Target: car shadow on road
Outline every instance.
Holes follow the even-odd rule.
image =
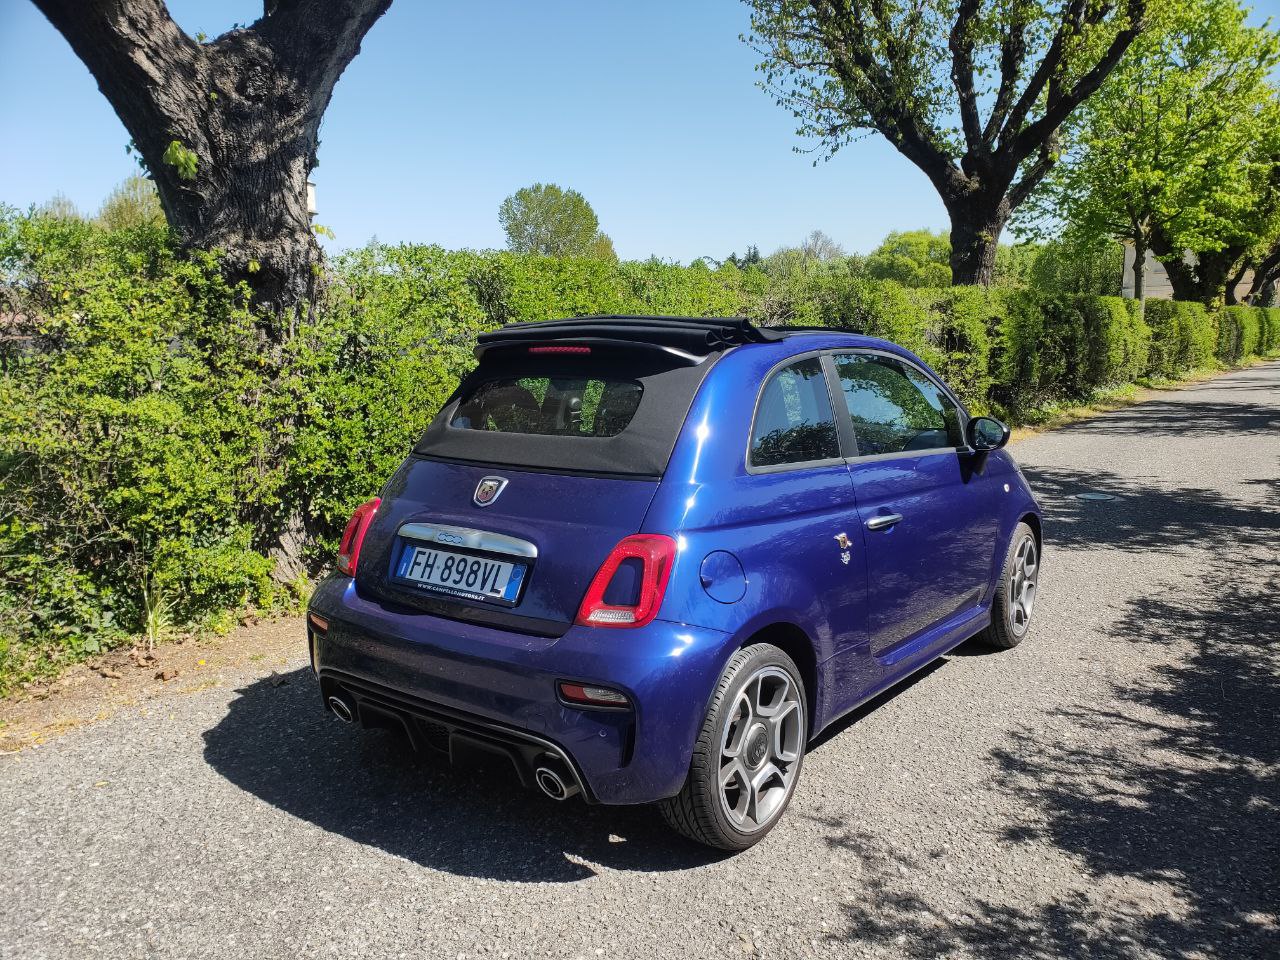
[[[345,725],[322,709],[318,687],[310,671],[305,668],[256,681],[238,691],[225,717],[205,733],[205,759],[221,776],[269,804],[323,829],[443,872],[494,879],[539,882],[573,882],[596,875],[595,864],[621,870],[668,871],[702,866],[724,857],[672,834],[653,807],[589,806],[577,800],[557,803],[519,785],[511,768],[451,767],[446,757],[414,753],[403,735]]]

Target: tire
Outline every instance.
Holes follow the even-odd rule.
[[[1008,548],[993,602],[991,624],[978,636],[982,643],[994,649],[1011,649],[1024,640],[1031,630],[1041,560],[1039,544],[1031,527],[1024,522],[1020,522],[1015,529]],[[1028,558],[1032,565],[1029,574],[1026,569]]]
[[[741,649],[731,658],[715,690],[693,752],[689,773],[679,794],[659,803],[668,826],[694,841],[722,850],[739,851],[758,843],[781,819],[798,783],[807,743],[808,708],[804,686],[794,662],[781,650],[764,642]],[[721,775],[726,774],[726,788],[721,788]]]

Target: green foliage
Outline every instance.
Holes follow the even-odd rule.
[[[1280,308],[1274,307],[1263,307],[1261,315],[1261,327],[1259,337],[1258,353],[1264,356],[1269,355],[1280,349]]]
[[[0,593],[0,630],[13,671],[63,656],[89,653],[144,628],[147,618],[146,587],[185,623],[213,608],[272,602],[271,562],[256,548],[263,531],[256,521],[276,502],[283,472],[267,455],[279,410],[264,378],[257,330],[210,256],[176,259],[164,230],[144,227],[115,232],[53,218],[4,216],[0,221],[0,275],[16,278],[9,297],[20,305],[4,345],[0,383],[0,549],[7,572]]]
[[[1115,297],[1079,296],[1022,291],[1009,296],[1009,308],[999,333],[1001,344],[998,387],[994,392],[1002,409],[1011,416],[1050,403],[1086,401],[1098,391],[1128,382],[1146,373],[1151,333],[1135,303]]]
[[[866,258],[865,269],[868,276],[875,279],[893,280],[907,287],[924,288],[937,288],[949,286],[951,278],[950,258],[951,248],[948,234],[919,230],[892,233]]]
[[[97,224],[109,230],[118,230],[139,227],[161,227],[167,222],[154,183],[148,178],[136,174],[129,177],[114,189],[103,203],[96,218]]]
[[[1220,311],[1218,315],[1218,336],[1216,350],[1217,358],[1227,364],[1235,364],[1246,358],[1260,353],[1267,316],[1264,309],[1247,306],[1230,306]]]
[[[1147,375],[1156,378],[1176,378],[1191,370],[1209,366],[1213,363],[1218,337],[1214,315],[1197,303],[1156,300],[1148,300],[1145,306],[1145,318],[1151,330],[1150,358],[1147,367]]]
[[[197,172],[198,159],[196,154],[177,140],[172,140],[166,148],[162,156],[162,161],[174,167],[180,179],[185,180],[194,180]]]
[[[1038,290],[1081,295],[1118,296],[1121,289],[1124,264],[1124,245],[1108,238],[1093,238],[1077,234],[1062,238],[1056,238],[1037,246],[1026,284]]]
[[[1268,77],[1280,60],[1280,38],[1270,26],[1252,27],[1238,0],[1179,0],[1153,7],[1150,29],[1136,40],[1099,92],[1089,99],[1070,128],[1063,157],[1023,211],[1023,229],[1057,232],[1065,221],[1071,231],[1089,238],[1115,237],[1155,251],[1166,263],[1181,264],[1184,251],[1224,256],[1210,259],[1216,276],[1205,286],[1220,298],[1222,282],[1240,258],[1275,239],[1280,229],[1280,194],[1276,190],[1278,102]]]
[[[598,218],[591,206],[579,192],[552,184],[536,183],[518,191],[504,200],[499,209],[499,219],[508,238],[509,249],[514,252],[563,257],[590,257],[607,260],[617,260],[611,240],[599,230]]]

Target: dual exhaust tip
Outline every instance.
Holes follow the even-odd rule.
[[[327,704],[331,712],[342,721],[346,723],[352,723],[355,719],[355,712],[351,704],[343,697],[336,695],[332,695],[327,699]]]
[[[535,783],[544,795],[556,801],[564,801],[578,794],[580,789],[575,778],[568,772],[560,761],[550,756],[543,756],[543,761],[534,771]],[[347,698],[339,695],[331,695],[327,701],[328,708],[336,717],[345,723],[353,723],[356,717],[354,706]]]
[[[563,767],[560,763],[552,758],[546,757],[543,764],[535,769],[535,781],[540,790],[547,796],[556,801],[562,801],[570,798],[579,793],[580,789],[576,781]]]

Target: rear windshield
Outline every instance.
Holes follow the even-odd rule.
[[[490,349],[430,425],[415,450],[421,455],[490,465],[655,478],[663,473],[694,395],[714,357],[695,364],[659,350],[609,344],[574,353],[542,353],[521,344]]]
[[[481,382],[462,396],[450,423],[453,428],[511,433],[576,437],[615,437],[628,426],[640,405],[643,388],[636,380],[579,377],[567,378],[545,376],[495,379]]]

